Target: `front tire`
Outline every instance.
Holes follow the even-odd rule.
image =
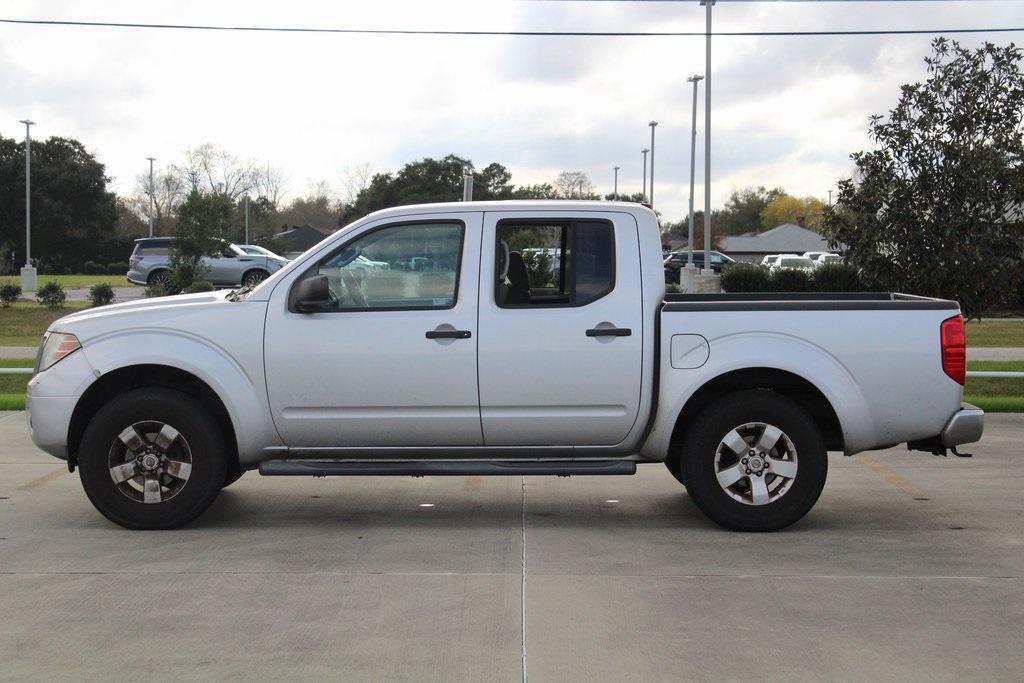
[[[225,482],[227,457],[224,438],[216,423],[197,401],[180,392],[163,388],[141,388],[122,394],[102,407],[91,420],[84,433],[78,455],[81,481],[87,495],[96,508],[111,521],[130,529],[170,529],[185,525],[206,510],[216,497]]]
[[[717,524],[736,531],[774,531],[790,526],[809,512],[819,497],[827,478],[827,452],[820,431],[810,416],[794,401],[771,391],[757,390],[735,393],[719,398],[694,419],[684,441],[681,458],[681,472],[689,493],[698,507]]]

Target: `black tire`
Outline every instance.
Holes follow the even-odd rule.
[[[225,480],[221,488],[226,488],[240,479],[246,471],[241,469],[237,462],[229,463],[226,469]]]
[[[695,504],[714,522],[730,530],[759,532],[783,529],[798,521],[814,506],[824,486],[827,476],[827,452],[820,431],[810,416],[797,404],[784,396],[765,390],[739,392],[722,397],[712,403],[693,420],[684,440],[681,461],[682,477]],[[762,422],[777,427],[790,442],[798,458],[796,472],[785,491],[775,500],[757,505],[737,500],[719,483],[715,462],[716,454],[724,438],[739,426]],[[733,492],[747,487],[753,499],[753,480],[749,475],[733,486]],[[769,486],[776,485],[776,476],[764,474],[764,480]],[[727,459],[733,451],[723,451]],[[777,484],[786,483],[783,477]]]
[[[261,269],[254,269],[245,272],[242,279],[241,286],[253,286],[257,285],[268,277],[268,273]]]
[[[97,509],[110,520],[128,529],[170,529],[185,525],[206,510],[216,497],[226,480],[226,451],[224,438],[213,418],[197,401],[180,392],[164,388],[140,388],[118,396],[102,407],[91,420],[84,433],[78,454],[80,477],[87,496]],[[183,440],[173,443],[186,445],[191,459],[190,472],[182,485],[176,480],[164,479],[180,486],[180,490],[161,502],[147,503],[134,499],[124,492],[126,484],[119,485],[113,481],[110,464],[111,453],[122,444],[119,435],[134,424],[159,422],[172,426]]]
[[[174,292],[175,287],[171,278],[171,271],[164,269],[159,269],[151,272],[147,278],[147,286],[152,287],[160,286],[167,292]]]

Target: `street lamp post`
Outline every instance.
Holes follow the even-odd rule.
[[[649,202],[652,209],[654,205],[654,161],[655,139],[655,129],[659,122],[652,120],[649,124],[651,131],[650,156],[650,189]]]
[[[149,236],[151,239],[154,235],[154,190],[153,163],[156,159],[152,157],[147,157],[149,164]]]
[[[244,207],[245,229],[245,243],[246,245],[250,244],[249,227],[249,198],[248,193],[244,199]]]
[[[699,74],[694,74],[686,80],[693,84],[692,126],[691,137],[690,182],[689,205],[688,234],[688,259],[687,266],[693,268],[694,219],[695,166],[696,125],[697,105],[697,91],[699,81],[703,79],[703,76]]]
[[[643,161],[643,178],[642,201],[647,201],[647,155],[649,151],[648,149],[642,149]]]
[[[618,173],[620,169],[620,166],[613,166],[614,176],[613,195],[613,199],[618,200],[618,194],[617,190],[618,184]]]
[[[36,123],[28,119],[19,121],[26,127],[25,144],[25,213],[26,247],[25,266],[20,270],[22,292],[34,291],[36,287],[36,269],[32,266],[31,255],[31,226],[30,209],[31,143],[30,126]]]
[[[715,0],[701,0],[701,4],[706,7],[706,42],[705,89],[705,142],[704,205],[704,245],[705,255],[703,275],[710,275],[714,272],[711,268],[711,127],[711,104],[712,10]]]
[[[474,180],[471,168],[467,167],[464,171],[463,201],[472,201],[473,195],[473,182]]]

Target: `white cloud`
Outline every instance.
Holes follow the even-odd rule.
[[[483,165],[496,160],[509,166],[517,183],[545,182],[564,169],[586,170],[601,191],[610,191],[613,164],[621,166],[620,189],[640,189],[640,149],[649,144],[647,121],[660,120],[656,153],[659,210],[674,221],[684,214],[688,191],[690,92],[685,76],[703,70],[703,38],[562,38],[373,36],[203,32],[4,26],[0,27],[0,134],[21,136],[18,120],[29,115],[39,122],[33,134],[77,136],[106,163],[118,191],[129,191],[150,154],[165,162],[177,161],[185,148],[210,140],[241,156],[264,159],[286,170],[296,195],[313,179],[336,180],[342,168],[365,162],[382,171],[412,159],[454,152]],[[850,172],[849,153],[864,146],[867,117],[893,106],[901,83],[922,79],[928,36],[717,38],[714,47],[713,191],[716,205],[740,185],[783,186],[794,193],[824,196],[837,178]],[[189,23],[388,28],[655,30],[703,30],[703,10],[694,3],[400,2],[338,3],[296,0],[289,2],[67,1],[26,3],[0,10],[6,17]],[[714,20],[720,30],[990,26],[1020,23],[1024,1],[961,3],[718,3]],[[1010,42],[1012,35],[961,36],[963,43]]]

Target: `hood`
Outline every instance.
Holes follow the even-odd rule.
[[[221,324],[230,324],[233,317],[252,310],[252,304],[265,307],[265,302],[251,302],[247,301],[231,302],[226,299],[228,290],[150,298],[82,310],[63,317],[51,324],[50,331],[74,333],[84,345],[91,339],[117,331],[145,328],[156,329],[189,330],[198,325],[201,320],[207,323],[213,318]]]

